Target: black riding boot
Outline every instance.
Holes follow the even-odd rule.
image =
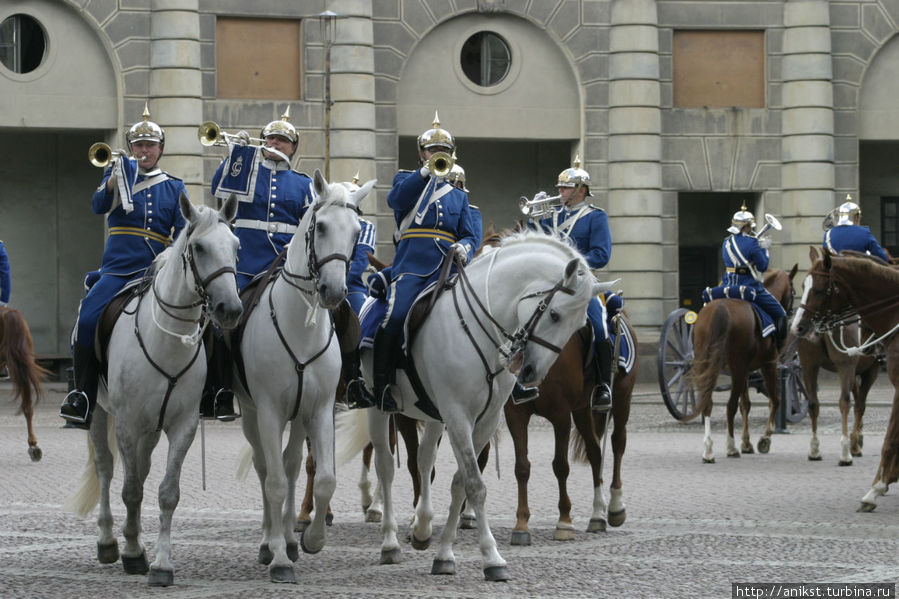
[[[399,411],[395,400],[391,392],[390,386],[395,380],[395,370],[399,348],[398,336],[388,333],[384,328],[378,328],[375,336],[373,350],[373,365],[374,395],[377,406],[386,413],[391,413]]]
[[[359,349],[342,354],[342,358],[346,381],[344,398],[347,405],[350,409],[366,408],[375,407],[374,395],[367,389],[361,373]]]
[[[75,388],[68,393],[61,406],[59,415],[73,427],[87,430],[89,429],[97,394],[99,373],[99,364],[95,354],[94,348],[75,344],[73,351],[73,361]]]
[[[612,345],[610,340],[607,339],[596,344],[596,355],[594,361],[597,372],[597,385],[592,391],[590,404],[593,411],[604,413],[610,410],[612,406],[611,376],[612,360]]]
[[[539,387],[527,387],[523,386],[516,380],[511,394],[512,402],[516,405],[535,400],[539,397]]]
[[[776,346],[781,349],[788,335],[788,317],[785,315],[778,318],[776,322],[775,338]]]
[[[221,332],[215,330],[207,340],[207,374],[200,406],[200,417],[204,419],[214,419],[226,422],[232,421],[241,416],[235,412],[233,392],[230,387],[232,376],[232,355]]]

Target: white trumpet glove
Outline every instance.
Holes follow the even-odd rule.
[[[759,244],[762,249],[769,250],[772,245],[772,239],[767,237],[762,237],[764,238],[759,239]]]
[[[419,170],[419,173],[422,178],[425,179],[429,178],[431,173],[427,165],[423,165]]]
[[[543,200],[548,197],[548,194],[544,191],[539,191],[534,197],[532,201],[534,202],[538,202]]]
[[[454,243],[450,246],[450,250],[455,253],[456,257],[460,260],[463,265],[468,262],[468,251],[464,245],[458,243]]]
[[[237,142],[240,146],[244,147],[248,145],[250,140],[250,136],[246,130],[241,130],[235,135]]]

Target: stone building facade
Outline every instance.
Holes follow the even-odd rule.
[[[652,374],[652,347],[667,314],[680,305],[696,306],[698,290],[720,276],[720,244],[731,216],[745,202],[762,224],[764,212],[777,216],[784,230],[773,232],[772,264],[807,268],[808,246],[820,244],[822,217],[850,194],[863,206],[864,220],[888,248],[899,249],[899,176],[894,172],[899,148],[899,0],[306,0],[302,2],[221,0],[9,0],[0,5],[0,140],[5,148],[0,228],[14,267],[13,304],[25,310],[41,354],[65,354],[85,271],[98,265],[103,244],[103,219],[90,214],[87,202],[100,174],[86,159],[87,146],[100,139],[121,148],[124,128],[139,118],[145,101],[167,135],[163,167],[185,180],[194,202],[212,202],[207,183],[225,150],[199,144],[196,127],[209,119],[231,133],[245,128],[254,136],[288,107],[301,136],[295,167],[308,173],[319,167],[333,179],[378,178],[377,195],[364,209],[377,222],[380,258],[391,258],[393,218],[384,201],[396,169],[416,166],[415,137],[430,126],[435,112],[457,139],[460,164],[466,168],[472,200],[499,228],[515,224],[519,197],[552,190],[557,174],[578,156],[593,178],[594,203],[609,212],[614,244],[613,257],[604,277],[620,278],[629,313],[644,343],[645,376]]]

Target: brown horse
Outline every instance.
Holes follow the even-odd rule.
[[[39,461],[42,457],[42,451],[39,447],[33,426],[34,407],[40,400],[42,393],[42,380],[50,373],[35,362],[33,343],[29,328],[22,314],[17,310],[6,307],[0,307],[0,368],[7,367],[15,394],[12,401],[20,399],[20,408],[25,417],[28,431],[28,453],[32,461]]]
[[[889,484],[899,479],[899,337],[895,334],[899,327],[899,272],[860,254],[848,251],[836,257],[827,252],[819,259],[815,250],[809,253],[812,263],[805,286],[801,305],[793,322],[793,331],[800,336],[808,335],[813,328],[821,333],[859,315],[863,325],[874,332],[875,337],[866,341],[859,349],[882,342],[885,350],[888,376],[895,390],[892,409],[881,453],[881,459],[870,490],[863,497],[858,511],[874,511],[877,497],[885,493]]]
[[[574,457],[589,462],[592,470],[594,495],[593,510],[586,532],[600,532],[606,530],[606,525],[619,526],[625,522],[626,513],[622,492],[621,465],[626,445],[626,425],[629,418],[631,397],[637,375],[637,364],[628,372],[619,367],[615,368],[611,417],[614,423],[611,439],[614,458],[610,500],[607,506],[603,491],[602,450],[600,440],[604,438],[609,417],[592,412],[590,405],[590,394],[596,383],[591,368],[584,374],[585,347],[576,332],[565,346],[539,388],[540,394],[536,400],[516,405],[510,398],[504,407],[507,426],[515,447],[515,473],[518,485],[518,507],[511,541],[513,545],[530,545],[528,493],[527,486],[530,474],[530,463],[528,459],[528,426],[531,416],[538,415],[550,421],[554,429],[555,449],[552,465],[559,487],[559,517],[554,535],[555,540],[570,540],[575,537],[570,513],[571,503],[567,490],[567,480],[569,473],[568,451],[572,419],[579,434],[571,442]],[[630,324],[622,311],[620,321],[634,341],[633,356],[637,356],[636,337]]]
[[[715,463],[712,450],[711,425],[712,395],[719,375],[725,367],[731,375],[731,387],[727,410],[727,457],[739,457],[743,453],[754,453],[749,436],[749,413],[748,374],[757,368],[761,371],[769,399],[769,415],[765,432],[758,443],[759,453],[769,452],[775,417],[779,403],[777,379],[778,350],[772,335],[763,339],[757,323],[757,317],[750,302],[737,299],[714,299],[701,309],[693,329],[695,363],[690,373],[691,381],[699,396],[695,411],[684,420],[689,421],[701,413],[705,416],[705,426],[703,463]],[[793,298],[792,280],[799,267],[795,264],[790,272],[775,270],[766,272],[764,282],[766,288],[788,313],[791,309]],[[735,447],[733,424],[739,402],[743,426],[741,450]]]

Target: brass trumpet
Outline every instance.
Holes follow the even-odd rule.
[[[519,208],[522,214],[530,218],[539,219],[551,213],[554,208],[560,204],[561,198],[561,194],[556,196],[546,197],[536,200],[529,199],[523,195],[519,201]]]
[[[96,167],[104,168],[117,158],[123,154],[119,151],[113,151],[108,144],[101,142],[96,142],[90,146],[88,155],[90,163]],[[147,157],[141,156],[138,161],[144,160]]]
[[[230,143],[237,143],[238,135],[223,131],[218,124],[212,121],[207,121],[198,126],[198,139],[203,146],[224,146]],[[261,138],[250,138],[248,144],[253,145],[263,146],[265,142]]]
[[[450,173],[454,164],[454,160],[453,157],[445,152],[436,152],[429,158],[427,166],[433,176],[444,177]]]

